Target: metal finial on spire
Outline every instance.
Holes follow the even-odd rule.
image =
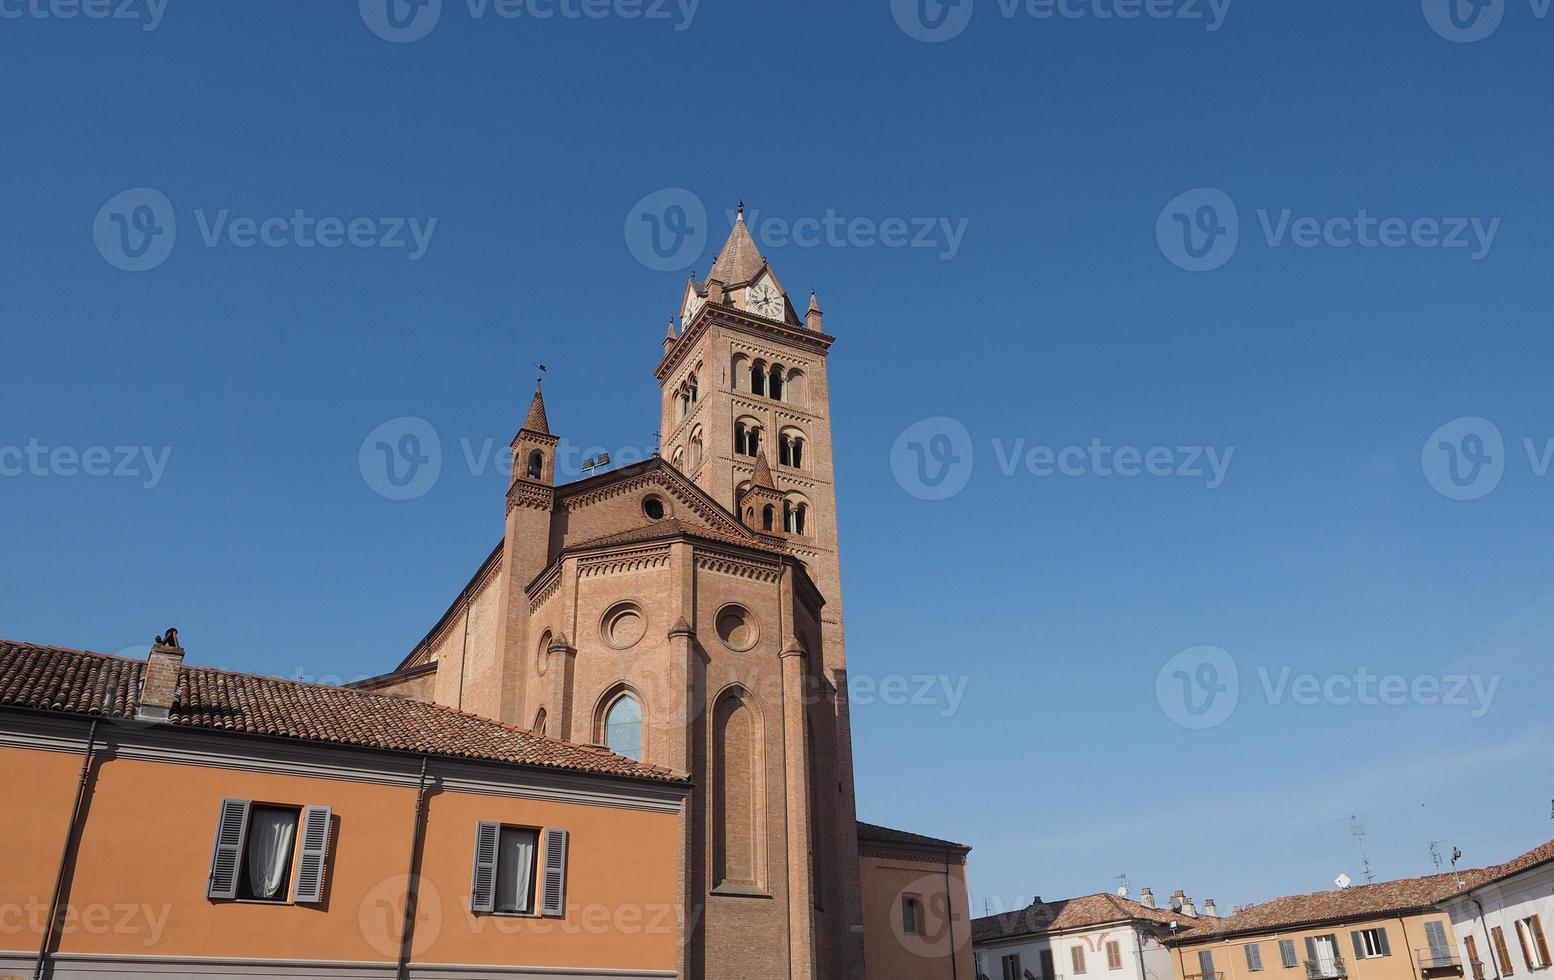
[[[743,221],[745,210],[745,204],[742,197],[738,201],[737,220]]]

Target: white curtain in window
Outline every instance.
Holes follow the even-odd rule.
[[[256,898],[273,899],[280,893],[291,854],[296,827],[297,816],[296,812],[256,806],[252,813],[248,835],[248,875]]]
[[[500,834],[498,854],[495,909],[504,912],[532,912],[532,893],[534,862],[537,840],[536,831],[504,827]]]

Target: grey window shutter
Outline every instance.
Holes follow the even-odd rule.
[[[303,814],[301,836],[301,846],[298,862],[294,895],[294,902],[309,904],[322,902],[332,811],[329,806],[307,806]]]
[[[1314,962],[1318,959],[1316,951],[1315,941],[1314,937],[1305,937],[1305,944],[1308,962]]]
[[[1351,932],[1356,958],[1361,959],[1365,958],[1365,949],[1362,936],[1360,931],[1356,930]]]
[[[1386,927],[1378,927],[1377,932],[1379,943],[1379,955],[1384,956],[1390,956],[1390,947]]]
[[[544,865],[541,914],[545,916],[565,916],[565,882],[568,854],[568,834],[566,830],[547,828],[544,832]]]
[[[471,911],[489,913],[494,911],[496,879],[496,869],[500,823],[483,821],[477,823],[473,862],[471,894]]]
[[[215,899],[236,899],[241,864],[251,803],[246,800],[224,799],[221,803],[206,896]]]

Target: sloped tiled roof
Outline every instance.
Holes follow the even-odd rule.
[[[1458,890],[1460,879],[1468,881],[1470,886],[1483,874],[1482,869],[1405,879],[1277,898],[1253,905],[1218,919],[1197,919],[1191,935],[1183,938],[1188,942],[1207,936],[1222,936],[1280,930],[1307,924],[1366,919],[1431,908],[1437,899]]]
[[[526,430],[542,434],[549,435],[548,421],[541,388],[538,382],[522,427]]]
[[[1458,892],[1501,881],[1516,874],[1539,866],[1554,861],[1554,840],[1550,840],[1511,860],[1501,864],[1460,873],[1461,882],[1452,881],[1450,889],[1436,896],[1437,901]]]
[[[445,707],[355,690],[203,668],[182,667],[168,723],[174,727],[303,740],[309,742],[441,756],[669,782],[686,782],[680,774],[582,745],[564,742]],[[145,662],[102,654],[0,640],[0,706],[118,719],[134,718]]]
[[[858,840],[876,843],[969,851],[970,846],[950,841],[884,827],[859,821],[857,825]]]
[[[741,216],[735,223],[730,235],[708,276],[709,280],[716,279],[727,285],[735,285],[753,280],[766,263],[751,235],[744,220]]]
[[[1050,902],[1037,901],[1023,909],[974,919],[972,927],[974,941],[979,941],[1084,928],[1114,922],[1138,920],[1166,926],[1174,919],[1184,928],[1196,928],[1199,923],[1217,921],[1212,919],[1185,917],[1168,909],[1149,908],[1133,900],[1104,892]]]

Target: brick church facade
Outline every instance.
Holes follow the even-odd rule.
[[[538,388],[512,446],[513,469],[506,501],[506,535],[433,630],[392,673],[361,683],[363,689],[431,701],[687,774],[695,787],[687,804],[678,857],[686,921],[679,975],[694,978],[863,978],[866,941],[898,943],[899,922],[864,923],[854,786],[827,375],[829,337],[815,296],[801,316],[747,230],[741,214],[705,282],[692,277],[683,293],[680,331],[671,319],[654,373],[661,387],[661,455],[558,487],[554,480],[557,436]],[[922,976],[969,977],[969,946],[935,963],[924,959]],[[962,912],[964,877],[947,907]]]

